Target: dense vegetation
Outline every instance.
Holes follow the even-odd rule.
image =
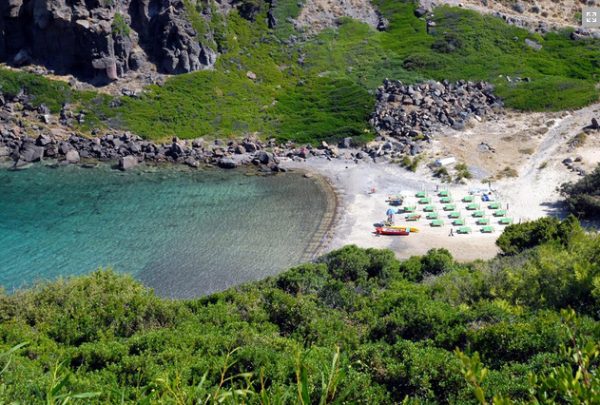
[[[170,301],[158,298],[131,278],[102,270],[87,276],[42,285],[0,297],[0,374],[0,401],[29,403],[84,399],[85,403],[264,403],[397,403],[406,400],[427,403],[475,403],[479,401],[535,401],[543,403],[592,403],[600,399],[598,367],[600,332],[600,237],[584,233],[573,219],[558,240],[552,226],[563,226],[558,220],[544,220],[526,225],[511,225],[503,242],[503,255],[488,262],[457,264],[443,248],[399,263],[391,251],[345,247],[309,264],[301,265],[277,277],[191,301]]]
[[[378,0],[373,3],[390,21],[389,29],[383,33],[357,21],[342,19],[336,29],[327,30],[312,38],[289,41],[290,36],[300,36],[285,18],[296,16],[300,9],[296,0],[277,1],[273,12],[280,24],[272,31],[266,23],[267,4],[260,0],[244,2],[241,9],[247,19],[232,11],[226,19],[212,10],[213,19],[208,22],[200,15],[210,3],[188,1],[186,3],[191,21],[206,41],[205,32],[213,32],[209,44],[222,52],[213,70],[173,77],[163,87],[151,86],[141,99],[123,98],[123,106],[109,109],[107,100],[75,96],[62,84],[48,84],[38,78],[0,71],[0,88],[14,91],[16,77],[42,102],[49,102],[54,106],[66,98],[78,102],[88,111],[87,129],[101,121],[127,128],[148,137],[161,138],[175,134],[187,138],[202,136],[237,136],[250,132],[303,142],[352,136],[368,139],[371,131],[367,121],[374,104],[374,91],[385,77],[413,82],[431,78],[439,80],[487,80],[493,82],[508,106],[525,110],[555,110],[580,107],[598,99],[596,85],[600,77],[600,40],[572,41],[568,32],[550,33],[543,37],[506,24],[500,19],[457,8],[442,7],[435,10],[436,27],[428,35],[424,21],[413,16],[414,4],[409,1]],[[537,51],[524,44],[526,38],[540,42],[542,49]],[[508,81],[505,76],[527,78],[531,81]],[[248,70],[256,74],[256,81],[247,77]]]
[[[593,171],[574,183],[566,183],[561,186],[561,192],[566,198],[566,203],[570,211],[574,214],[582,218],[587,218],[596,219],[600,218],[600,163]]]

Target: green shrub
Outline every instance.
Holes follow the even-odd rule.
[[[566,197],[566,203],[569,210],[573,214],[583,218],[596,218],[600,217],[600,164],[593,171],[574,183],[566,183],[560,186],[560,190],[561,194]]]
[[[576,220],[572,216],[562,222],[554,217],[544,217],[534,221],[526,222],[519,224],[514,224],[507,226],[502,234],[498,239],[496,243],[504,254],[513,255],[524,251],[548,242],[557,242],[565,246],[573,234],[579,232],[580,228]]]
[[[123,15],[117,12],[113,17],[113,21],[111,26],[113,35],[116,35],[124,37],[128,37],[131,33],[131,29]]]

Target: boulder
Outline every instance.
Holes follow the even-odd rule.
[[[80,155],[78,151],[74,149],[72,149],[67,152],[65,156],[65,160],[69,163],[78,163],[80,160]]]
[[[426,9],[422,7],[419,7],[414,10],[414,15],[418,18],[420,18],[426,15],[427,14],[427,10]]]
[[[229,169],[233,169],[239,166],[238,165],[233,159],[224,157],[218,160],[217,163],[220,168]]]
[[[34,162],[41,161],[44,155],[44,148],[40,146],[37,146],[32,143],[26,143],[20,152],[19,156],[19,160],[26,162]]]
[[[131,156],[125,156],[120,158],[118,164],[118,168],[123,171],[129,170],[137,166],[139,162],[138,163],[138,159],[134,156],[129,155]]]

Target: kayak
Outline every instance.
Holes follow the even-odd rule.
[[[407,230],[412,233],[416,233],[419,232],[419,229],[415,227],[411,227],[403,225],[390,225],[392,226],[388,226],[388,228],[393,229],[403,230],[405,231]]]
[[[387,227],[380,227],[376,228],[375,233],[379,235],[389,235],[406,236],[411,234],[405,230],[401,229],[395,229]]]

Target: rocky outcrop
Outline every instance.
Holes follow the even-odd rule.
[[[378,88],[376,109],[372,116],[370,122],[380,135],[392,137],[406,145],[406,149],[412,154],[421,150],[418,142],[429,140],[433,131],[443,126],[449,126],[460,131],[470,119],[480,120],[484,117],[501,111],[503,104],[501,100],[493,94],[493,88],[491,84],[483,82],[476,83],[463,81],[452,83],[447,81],[439,82],[431,81],[414,85],[406,85],[399,81],[387,80]]]
[[[32,63],[43,65],[59,74],[71,74],[97,85],[114,80],[130,71],[154,67],[160,72],[172,74],[188,72],[211,67],[216,60],[216,53],[208,47],[200,45],[198,36],[187,18],[183,0],[121,0],[117,2],[105,0],[5,0],[0,3],[0,60],[16,66]]]

